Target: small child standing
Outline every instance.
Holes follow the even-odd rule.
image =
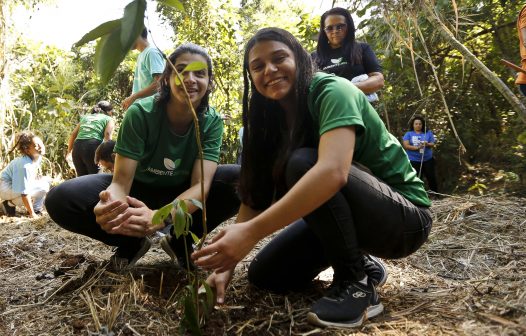
[[[22,155],[12,160],[0,174],[0,198],[2,201],[1,205],[5,214],[9,216],[14,216],[16,211],[16,206],[25,207],[29,217],[37,217],[42,211],[45,197],[49,189],[49,179],[44,178],[40,179],[36,177],[42,160],[42,157],[45,153],[45,147],[40,137],[29,131],[25,131],[20,134],[14,147],[17,148]]]

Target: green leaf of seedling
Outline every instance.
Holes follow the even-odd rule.
[[[192,335],[202,335],[202,333],[199,326],[199,322],[197,314],[197,310],[195,304],[195,299],[193,293],[193,288],[186,289],[186,294],[184,300],[184,310],[183,317],[181,321],[185,329],[189,330]]]
[[[200,282],[200,287],[198,292],[199,298],[203,303],[205,316],[206,315],[207,317],[212,310],[215,304],[215,293],[214,291],[206,281],[202,280]]]
[[[181,85],[181,81],[177,75],[175,75],[174,80],[176,86],[180,86]]]
[[[157,210],[154,215],[152,219],[152,223],[155,225],[159,224],[165,220],[170,214],[173,207],[173,203],[170,203]]]
[[[207,64],[203,62],[193,62],[189,64],[183,69],[182,73],[193,71],[198,71],[202,70],[207,69]]]
[[[180,1],[178,0],[158,0],[159,3],[169,7],[171,7],[180,11],[180,12],[184,12],[184,7]]]
[[[110,33],[121,26],[121,19],[117,19],[103,23],[92,30],[86,34],[78,41],[73,45],[77,47],[81,46],[86,43],[99,38]]]
[[[178,206],[182,209],[184,213],[188,213],[188,208],[186,202],[184,200],[180,200]]]
[[[174,231],[176,235],[176,238],[178,238],[185,233],[186,222],[185,218],[185,214],[183,210],[182,210],[180,206],[175,207],[175,214],[174,221],[173,226],[174,224]]]
[[[120,35],[121,45],[124,51],[129,51],[136,41],[144,27],[144,19],[146,7],[146,0],[134,0],[125,7],[121,25],[121,33]]]
[[[195,206],[202,210],[203,208],[203,206],[201,202],[195,199],[189,199],[188,201],[190,202]]]
[[[100,77],[103,84],[107,84],[113,74],[126,55],[127,51],[123,51],[120,39],[121,29],[119,26],[109,34],[102,37],[97,44],[95,55],[95,67]]]
[[[191,236],[193,240],[196,245],[199,243],[200,239],[199,237],[192,232],[190,231]]]

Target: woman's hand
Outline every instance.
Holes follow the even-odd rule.
[[[141,201],[133,197],[127,196],[126,199],[129,206],[126,211],[126,215],[120,218],[115,220],[115,222],[120,224],[112,229],[112,233],[116,233],[136,237],[145,237],[165,227],[164,223],[153,226],[152,221],[155,211],[149,208]]]
[[[113,228],[119,224],[114,221],[118,218],[125,216],[125,210],[129,207],[127,203],[116,199],[112,195],[109,190],[105,190],[99,193],[100,200],[94,208],[94,212],[97,222],[105,232],[113,234]]]
[[[230,225],[221,231],[211,240],[210,244],[200,250],[193,253],[192,258],[196,265],[210,270],[214,270],[217,274],[225,272],[235,268],[236,264],[246,256],[255,245],[258,240],[252,233],[250,222],[244,222]]]
[[[223,305],[226,291],[234,273],[234,268],[219,274],[215,272],[209,275],[206,281],[215,291],[216,297],[216,303],[219,305]]]

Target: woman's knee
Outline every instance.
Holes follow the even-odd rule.
[[[228,184],[233,184],[238,183],[240,174],[240,165],[236,164],[222,164],[218,166],[213,179],[214,182],[220,182]]]
[[[287,187],[291,187],[309,170],[313,167],[317,160],[317,149],[313,148],[299,148],[292,153],[287,163],[286,168],[286,179]]]
[[[252,261],[249,266],[247,273],[248,279],[251,284],[261,289],[267,290],[279,293],[286,292],[288,288],[285,288],[284,283],[287,280],[284,278],[276,277],[276,273],[261,263],[256,256]]]

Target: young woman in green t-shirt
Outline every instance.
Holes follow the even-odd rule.
[[[114,128],[114,122],[112,118],[113,107],[111,103],[107,101],[100,101],[92,108],[90,113],[82,116],[79,122],[70,135],[68,142],[68,149],[66,157],[71,155],[77,176],[81,176],[89,174],[94,174],[98,173],[100,168],[94,159],[96,149],[102,142],[111,140],[112,135]]]
[[[148,251],[151,244],[149,236],[164,228],[165,224],[153,225],[152,220],[155,210],[177,198],[184,200],[194,199],[202,201],[200,189],[201,173],[191,108],[187,103],[182,85],[177,83],[175,73],[168,64],[160,79],[160,91],[158,95],[135,102],[127,111],[119,131],[114,150],[116,154],[113,175],[106,174],[88,175],[67,181],[53,189],[46,200],[46,206],[51,218],[62,227],[101,241],[117,248],[113,259],[119,266],[129,268]],[[235,188],[239,174],[239,165],[218,165],[223,128],[221,116],[209,105],[208,100],[212,85],[212,61],[204,48],[193,44],[184,44],[176,49],[169,58],[181,75],[193,107],[197,112],[200,125],[203,150],[205,197],[207,196],[207,222],[209,231],[236,213],[239,202]],[[181,266],[186,267],[184,241],[167,235],[161,241],[162,246],[172,259],[177,258]],[[202,234],[201,211],[188,201],[188,210],[193,216],[192,231],[198,236]],[[195,62],[206,63],[207,69],[193,71],[183,71],[187,65]],[[191,238],[187,245],[192,250]]]
[[[195,264],[214,271],[207,281],[217,289],[217,302],[222,303],[235,267],[261,239],[283,228],[255,257],[248,270],[249,281],[259,287],[280,292],[300,289],[310,284],[321,271],[331,266],[334,270],[333,282],[325,296],[314,303],[306,320],[317,325],[348,327],[359,326],[365,319],[380,314],[383,309],[375,289],[386,281],[387,271],[381,262],[368,256],[373,255],[384,258],[401,258],[414,252],[425,242],[431,227],[430,204],[422,183],[417,177],[397,139],[388,133],[383,123],[362,92],[347,80],[337,76],[315,72],[310,56],[289,32],[276,28],[267,28],[259,31],[247,43],[244,56],[243,153],[240,181],[241,205],[236,224],[229,226],[217,234],[207,246],[192,255]]]

